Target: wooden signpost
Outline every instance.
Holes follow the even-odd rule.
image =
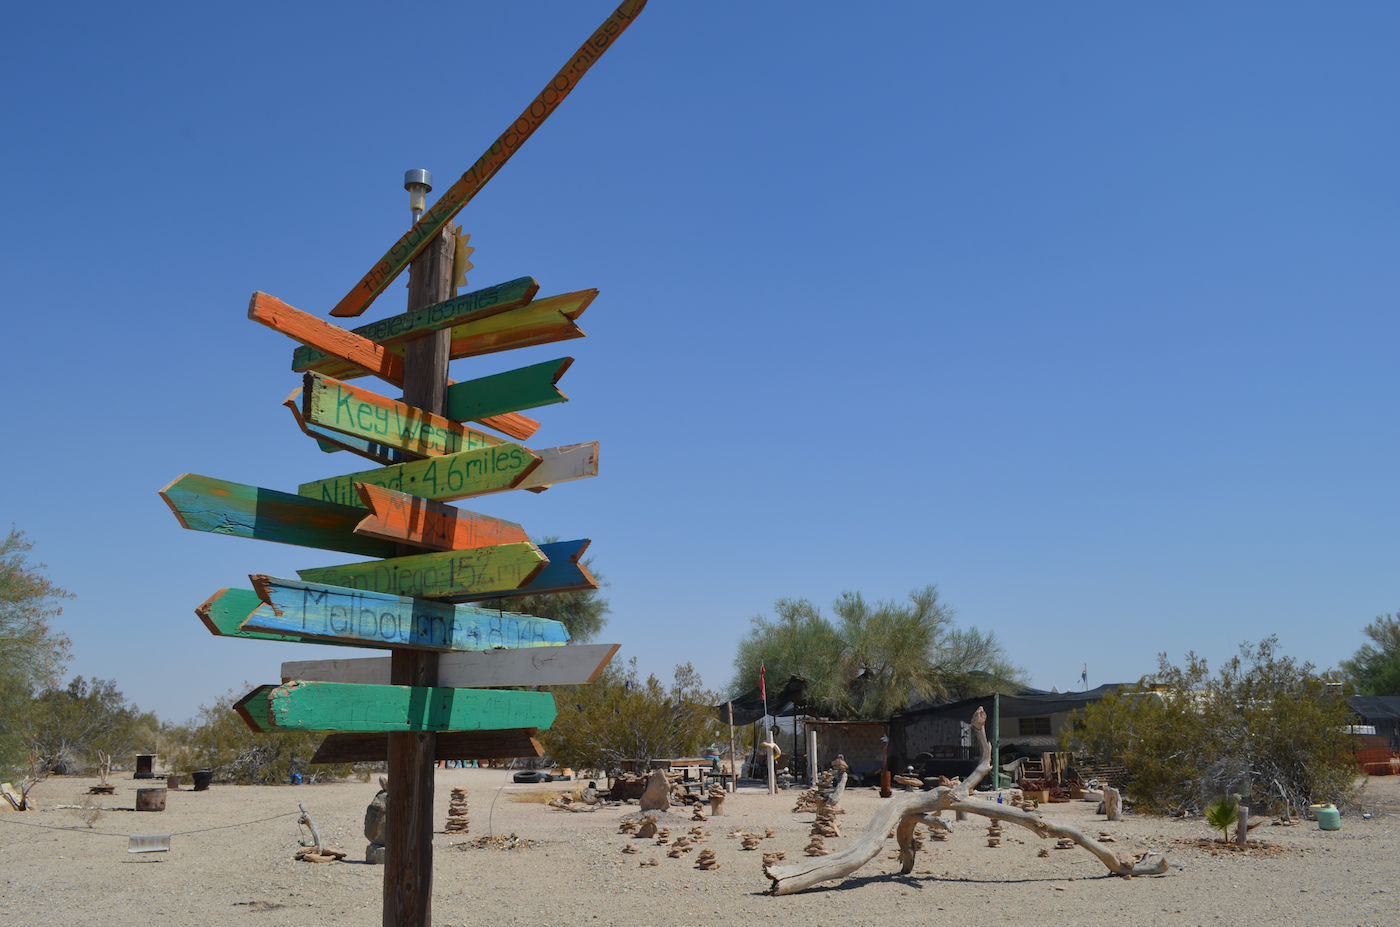
[[[252,589],[222,588],[195,610],[208,631],[221,637],[333,645],[390,652],[388,657],[283,663],[281,683],[259,686],[236,704],[237,713],[256,732],[330,731],[312,762],[388,761],[383,923],[388,927],[429,927],[431,920],[434,761],[541,755],[537,733],[555,720],[553,695],[536,687],[591,683],[616,652],[617,644],[571,645],[564,624],[491,606],[503,599],[598,588],[582,559],[589,540],[533,544],[521,525],[444,503],[513,490],[538,491],[598,474],[597,441],[534,449],[522,446],[542,425],[522,412],[568,401],[556,384],[574,360],[563,358],[454,384],[448,377],[448,360],[584,337],[576,322],[599,293],[591,288],[536,300],[539,285],[531,276],[457,296],[456,285],[467,251],[450,221],[545,120],[640,12],[646,0],[625,0],[479,160],[434,203],[330,312],[337,317],[359,316],[405,268],[409,270],[408,311],[348,330],[258,291],[249,302],[249,318],[297,341],[291,368],[305,379],[285,400],[299,430],[328,453],[347,451],[376,463],[377,468],[302,483],[295,494],[186,473],[159,491],[183,528],[334,551],[362,558],[357,562],[299,570],[297,579],[251,574]],[[401,400],[346,382],[366,375],[403,389]]]

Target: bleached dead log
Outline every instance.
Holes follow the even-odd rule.
[[[827,857],[780,866],[766,866],[765,872],[772,882],[771,893],[775,895],[792,894],[820,883],[842,878],[856,871],[881,851],[888,832],[894,827],[899,845],[902,873],[910,873],[916,856],[913,847],[914,828],[921,822],[947,828],[947,824],[933,816],[934,812],[945,810],[961,811],[1024,826],[1044,839],[1052,836],[1067,838],[1097,856],[1111,872],[1124,876],[1159,874],[1167,870],[1165,858],[1154,854],[1135,862],[1124,860],[1105,846],[1072,826],[1049,821],[1037,813],[969,798],[969,793],[991,769],[991,749],[984,730],[986,714],[980,707],[972,718],[972,726],[982,754],[978,767],[968,778],[951,786],[942,786],[927,792],[904,793],[883,802],[861,835],[847,848]]]

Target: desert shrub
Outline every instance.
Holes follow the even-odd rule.
[[[719,701],[719,695],[703,688],[702,680],[689,663],[676,667],[673,683],[668,689],[654,675],[640,681],[634,657],[623,670],[611,664],[593,684],[554,688],[558,714],[552,728],[539,736],[548,754],[560,764],[584,770],[615,770],[622,759],[640,759],[644,769],[657,758],[695,755],[720,735],[720,726],[710,706]]]
[[[1108,763],[1120,763],[1129,770],[1128,796],[1143,810],[1197,812],[1221,794],[1240,794],[1251,807],[1278,811],[1285,803],[1298,811],[1314,801],[1348,802],[1353,796],[1355,773],[1344,728],[1349,722],[1345,698],[1310,664],[1277,655],[1277,638],[1270,637],[1253,649],[1247,644],[1213,676],[1204,660],[1189,652],[1184,667],[1175,666],[1161,653],[1158,673],[1086,707],[1062,734],[1061,748]]]
[[[172,766],[176,772],[186,775],[196,770],[213,771],[215,781],[242,784],[267,784],[286,783],[294,772],[322,779],[343,778],[362,771],[352,764],[310,765],[310,761],[325,734],[309,732],[281,732],[264,734],[253,732],[231,706],[242,696],[230,692],[210,706],[202,706],[195,720],[190,724],[168,731]]]
[[[143,713],[116,688],[115,680],[87,679],[78,675],[65,687],[49,687],[32,699],[25,717],[27,738],[34,752],[50,772],[63,775],[81,774],[97,768],[102,752],[121,759],[149,749],[157,738],[160,725],[154,713]]]

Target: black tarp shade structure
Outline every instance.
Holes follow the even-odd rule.
[[[768,713],[774,717],[787,717],[805,713],[807,680],[791,674],[779,692],[769,685]],[[755,723],[764,718],[764,709],[759,690],[755,688],[732,699],[734,716],[733,722],[737,727]],[[729,723],[729,700],[713,707],[720,722]]]

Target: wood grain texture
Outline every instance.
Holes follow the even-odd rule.
[[[378,539],[354,534],[354,528],[364,516],[363,509],[187,473],[182,475],[161,490],[159,494],[186,529],[375,557],[393,556],[395,545]]]
[[[304,581],[401,596],[428,598],[483,596],[508,593],[526,586],[549,565],[542,549],[530,543],[517,543],[462,551],[432,552],[383,560],[297,570],[299,577]]]
[[[619,648],[619,644],[571,644],[567,646],[539,647],[444,653],[439,657],[438,685],[444,687],[474,687],[576,685],[593,683]],[[281,664],[282,681],[319,681],[370,684],[390,684],[390,657],[365,657],[306,661],[288,661]]]
[[[411,494],[426,499],[445,501],[510,490],[523,482],[545,462],[545,450],[537,453],[515,444],[502,444],[448,456],[414,461],[301,484],[298,489],[299,496],[359,509],[356,522],[364,517],[366,507],[355,488],[357,482]],[[578,451],[571,455],[551,455],[553,466],[550,472],[563,472],[570,463],[575,470],[581,465]]]
[[[348,642],[439,651],[478,651],[496,648],[554,648],[569,642],[568,630],[561,622],[520,614],[297,581],[253,574],[250,579],[260,602],[270,607],[252,611],[239,629],[291,635],[333,643]]]
[[[240,628],[256,611],[265,610],[270,614],[271,610],[253,590],[224,588],[219,590],[203,602],[196,610],[196,614],[213,635],[290,642],[305,642],[300,636],[277,633],[245,632]]]
[[[599,442],[587,442],[579,444],[539,449],[532,452],[540,458],[540,464],[511,488],[540,493],[557,483],[568,482],[597,476],[599,471]]]
[[[584,332],[574,323],[598,295],[598,290],[594,288],[548,297],[485,319],[475,319],[452,327],[450,358],[457,359],[584,337]],[[330,358],[314,365],[314,371],[338,379],[352,379],[364,375],[360,368],[336,358]],[[397,352],[404,351],[403,345],[391,345],[390,349]]]
[[[586,337],[575,321],[599,294],[596,288],[535,301],[527,306],[491,318],[453,327],[449,357],[457,359]]]
[[[573,362],[573,358],[566,357],[490,376],[453,384],[447,387],[444,417],[454,421],[477,421],[484,418],[568,401],[568,397],[559,390],[556,384]]]
[[[528,304],[538,292],[539,283],[530,277],[523,277],[508,282],[458,296],[355,328],[351,333],[386,347],[398,345],[431,332],[449,328],[468,321],[481,319]],[[325,364],[339,361],[335,355],[306,346],[294,350],[292,368],[294,372],[320,371]]]
[[[259,727],[265,730],[285,730],[363,732],[466,731],[530,728],[549,729],[555,718],[555,703],[551,693],[492,689],[456,689],[439,687],[379,686],[316,682],[294,682],[281,685],[259,687],[239,702]]]
[[[458,550],[528,541],[529,537],[521,525],[371,484],[355,483],[354,487],[362,502],[371,512],[354,528],[358,534],[412,545],[416,547],[439,551]]]
[[[503,590],[454,596],[451,601],[476,601],[521,595],[530,595],[598,589],[597,580],[580,561],[590,543],[587,539],[542,544],[538,547],[549,560],[547,566],[516,591]]]
[[[487,760],[538,757],[543,755],[543,748],[536,736],[537,728],[518,728],[492,731],[437,732],[433,760]],[[327,735],[309,762],[313,764],[331,764],[384,762],[388,755],[388,735],[383,733],[337,733]]]
[[[290,410],[299,429],[306,435],[315,439],[322,450],[328,452],[347,451],[385,466],[416,459],[416,455],[350,435],[326,429],[307,423],[301,413],[302,388],[296,388],[283,400],[283,406]]]
[[[444,456],[469,450],[505,444],[506,439],[470,428],[419,407],[390,399],[360,387],[320,375],[307,373],[303,384],[302,415],[307,423],[401,450],[422,457]]]
[[[359,316],[425,246],[480,190],[562,102],[602,54],[607,51],[645,6],[646,0],[624,0],[502,135],[488,149],[423,215],[405,235],[399,239],[362,279],[330,312],[335,317]]]
[[[402,385],[404,373],[403,358],[375,342],[293,307],[266,293],[255,292],[250,300],[248,318],[328,355],[332,356],[395,385]]]
[[[513,412],[479,418],[475,420],[478,424],[499,431],[518,440],[526,440],[535,434],[542,424],[538,421],[519,413]]]

